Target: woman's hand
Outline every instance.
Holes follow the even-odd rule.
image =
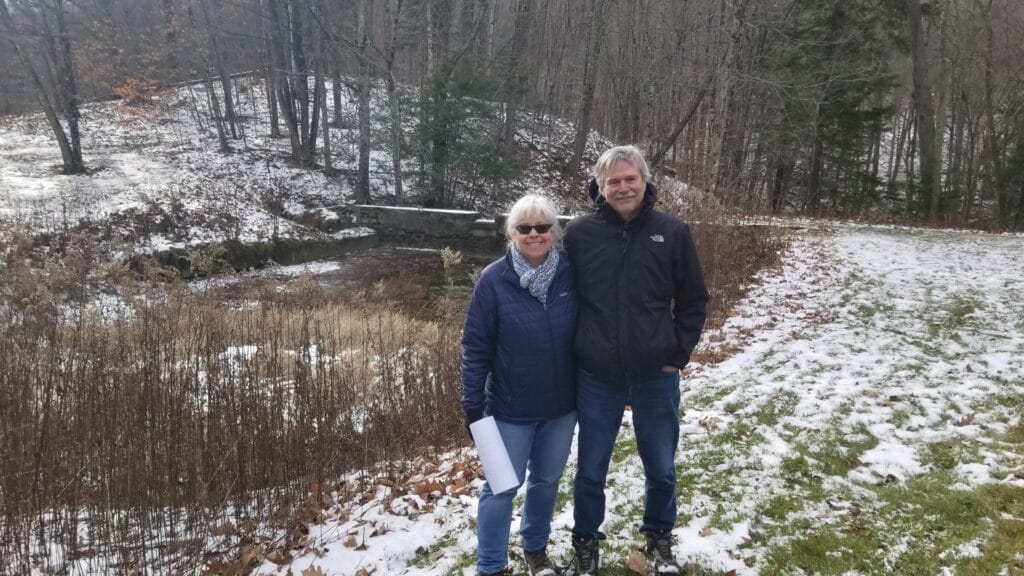
[[[471,433],[470,425],[475,422],[483,418],[483,410],[464,410],[464,425],[465,429],[471,440],[473,440],[472,431]]]

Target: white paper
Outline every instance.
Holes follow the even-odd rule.
[[[516,487],[520,484],[513,466],[493,416],[488,416],[470,424],[472,434],[486,478],[491,490],[495,495]]]

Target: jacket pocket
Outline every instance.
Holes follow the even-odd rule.
[[[651,301],[644,304],[645,325],[647,329],[647,334],[642,334],[643,338],[639,342],[647,343],[648,351],[644,356],[650,357],[650,364],[659,364],[658,368],[665,364],[678,347],[671,311],[671,301]]]
[[[658,243],[644,237],[640,239],[644,243],[643,250],[637,251],[636,258],[637,262],[633,279],[637,288],[642,291],[641,296],[645,302],[669,302],[673,295],[673,282],[671,246],[666,243]]]

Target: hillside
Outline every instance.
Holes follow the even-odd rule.
[[[342,116],[340,126],[331,127],[333,144],[332,161],[337,174],[327,177],[322,170],[296,167],[289,159],[288,138],[271,138],[263,86],[245,78],[236,80],[241,115],[239,138],[231,141],[232,152],[221,153],[201,86],[185,86],[162,92],[143,105],[117,101],[93,103],[83,107],[83,146],[90,173],[68,177],[58,173],[60,155],[42,114],[0,119],[0,220],[36,236],[85,229],[124,249],[149,252],[229,239],[251,242],[278,238],[313,239],[326,237],[324,230],[347,226],[345,222],[323,225],[338,216],[328,208],[351,202],[356,168],[357,131],[350,115]],[[502,211],[511,200],[528,191],[548,194],[571,213],[586,208],[582,192],[567,193],[571,185],[558,168],[568,156],[573,127],[563,121],[540,114],[524,114],[517,136],[519,175],[510,181],[463,183],[469,195],[459,199],[460,205],[490,214]],[[370,159],[371,197],[375,203],[394,204],[392,162],[387,143],[387,115],[379,96],[373,100],[373,148]],[[414,205],[423,197],[422,171],[416,156],[406,150],[403,162],[405,202]],[[416,119],[409,119],[403,130],[408,147],[416,137]],[[590,143],[592,160],[609,142],[594,135]],[[343,110],[352,111],[354,105],[343,88]],[[485,123],[476,128],[483,133],[491,128]],[[671,183],[671,189],[685,189],[679,183]]]

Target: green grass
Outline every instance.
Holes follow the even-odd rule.
[[[838,420],[826,428],[827,432],[817,434],[805,439],[798,449],[801,453],[806,454],[813,458],[820,468],[820,473],[824,475],[843,476],[858,465],[859,459],[863,454],[877,445],[878,441],[867,429],[862,426],[850,431],[844,431]]]
[[[802,510],[804,504],[802,498],[798,498],[796,494],[791,493],[776,495],[758,509],[757,514],[764,517],[777,521],[783,521],[791,514]]]
[[[940,470],[953,470],[961,460],[961,454],[962,444],[956,440],[937,442],[926,445],[918,451],[922,464],[929,464]]]
[[[440,539],[429,549],[424,549],[421,553],[418,551],[416,556],[409,562],[409,565],[418,568],[426,568],[434,566],[445,550],[454,546],[456,542],[454,535],[449,534]],[[473,565],[476,558],[469,555],[461,555],[457,561],[457,566],[466,567]],[[457,573],[454,569],[451,573]]]
[[[839,575],[853,571],[869,574],[890,574],[912,576],[937,573],[942,566],[952,566],[958,574],[996,575],[1004,568],[1010,569],[1010,574],[1020,574],[1024,566],[1018,556],[1024,536],[1024,489],[1000,484],[988,484],[966,492],[949,489],[953,480],[947,471],[941,469],[908,482],[905,486],[884,486],[870,487],[878,496],[877,506],[868,512],[840,515],[833,524],[816,523],[813,527],[803,523],[808,533],[795,532],[792,523],[769,523],[766,527],[772,537],[797,535],[781,544],[772,545],[760,573],[766,575],[800,573]],[[803,500],[783,494],[770,500],[760,512],[769,520],[781,521],[800,510]],[[945,559],[940,558],[943,553],[974,542],[981,542],[978,558],[957,558],[947,553]]]
[[[799,395],[794,392],[788,391],[782,391],[770,398],[755,415],[756,422],[763,426],[774,426],[784,417],[792,414],[800,399]]]
[[[620,464],[628,458],[633,457],[639,458],[638,456],[635,438],[632,437],[627,439],[618,441],[614,446],[611,460],[613,464]]]
[[[1004,441],[1016,444],[1024,444],[1024,416],[1021,416],[1021,418],[1016,425],[1010,427],[1004,435]]]
[[[970,316],[983,309],[983,303],[980,297],[974,291],[966,291],[952,296],[950,299],[943,301],[927,300],[933,307],[926,308],[927,331],[930,338],[937,338],[941,337],[952,338],[963,330],[971,327],[975,323]]]

